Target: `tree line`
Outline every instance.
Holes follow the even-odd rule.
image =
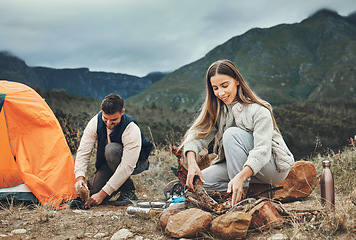
[[[294,104],[275,106],[273,110],[277,123],[287,144],[295,156],[297,160],[307,157],[318,152],[323,152],[331,150],[336,151],[343,148],[347,144],[349,139],[354,137],[356,133],[356,101],[335,102],[310,102]],[[141,106],[125,103],[126,113],[135,118],[144,134],[147,138],[151,140],[158,146],[164,146],[179,145],[182,138],[191,123],[196,117],[197,113],[190,113],[186,111],[176,111],[160,108],[155,105]],[[36,89],[47,102],[55,114],[62,128],[69,146],[74,155],[79,145],[80,139],[87,122],[99,111],[101,100],[68,95],[64,90],[53,90],[48,92],[44,92]]]

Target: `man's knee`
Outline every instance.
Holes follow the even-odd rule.
[[[120,163],[121,161],[123,151],[123,147],[121,144],[117,143],[110,143],[106,145],[105,150],[105,157],[108,165],[112,171],[116,171],[115,170]]]

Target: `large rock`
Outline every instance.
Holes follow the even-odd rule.
[[[168,221],[169,218],[174,215],[181,211],[186,210],[186,203],[184,202],[180,203],[174,203],[172,204],[162,212],[159,216],[160,223],[163,229],[165,229],[167,225]]]
[[[317,180],[316,171],[315,165],[311,162],[307,161],[297,161],[291,169],[286,179],[282,182],[275,186],[283,186],[283,189],[276,191],[274,199],[283,202],[288,202],[298,200],[306,197],[310,195],[317,185],[318,184]]]
[[[212,215],[209,213],[195,208],[191,208],[180,212],[170,217],[169,217],[165,232],[172,237],[179,238],[186,238],[195,237],[201,232],[203,232],[209,229],[212,219]]]
[[[213,220],[211,224],[210,231],[223,239],[228,239],[226,240],[235,239],[241,239],[246,237],[247,231],[249,227],[252,216],[249,214],[243,212],[237,211],[233,212],[227,213],[218,217]]]
[[[169,218],[174,215],[182,211],[180,210],[175,209],[171,209],[169,210],[165,210],[161,213],[159,217],[160,223],[163,229],[165,229],[168,223]]]
[[[283,217],[279,214],[277,210],[272,204],[270,201],[262,201],[250,210],[248,212],[252,217],[251,223],[250,226],[252,228],[258,228],[262,230],[272,228],[281,228],[283,225]]]

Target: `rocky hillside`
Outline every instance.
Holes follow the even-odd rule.
[[[165,108],[193,111],[199,107],[205,90],[205,73],[211,63],[220,59],[229,59],[235,62],[244,78],[258,95],[275,105],[312,101],[317,102],[329,100],[335,101],[356,100],[356,13],[345,18],[330,10],[321,10],[299,23],[291,24],[283,24],[265,29],[258,28],[252,29],[244,34],[233,38],[212,50],[204,57],[173,72],[141,93],[128,100],[133,103],[142,105],[151,104]]]
[[[43,90],[63,89],[70,94],[101,99],[111,92],[115,92],[119,94],[125,99],[139,93],[166,75],[166,73],[155,72],[149,74],[143,78],[126,74],[102,72],[91,72],[88,68],[68,69],[57,69],[42,67],[29,67],[24,61],[5,52],[0,52],[0,79],[4,79],[24,83],[34,88],[38,87]]]

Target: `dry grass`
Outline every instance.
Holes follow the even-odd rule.
[[[354,145],[345,148],[344,151],[337,153],[331,151],[325,156],[319,155],[310,160],[314,163],[317,170],[317,177],[319,181],[322,171],[322,162],[328,159],[331,163],[331,169],[333,173],[335,188],[335,208],[333,211],[329,211],[321,206],[320,195],[320,187],[316,188],[306,200],[299,203],[291,203],[288,205],[299,205],[299,209],[317,209],[321,211],[316,215],[309,215],[302,217],[298,217],[290,219],[291,226],[285,226],[287,227],[286,231],[290,233],[286,235],[291,239],[299,239],[298,236],[303,236],[308,237],[305,239],[356,239],[356,217],[355,206],[351,201],[351,193],[356,187],[356,180],[355,176],[356,170],[356,149]]]
[[[127,228],[136,236],[140,236],[144,239],[172,239],[163,233],[160,226],[158,217],[141,214],[137,215],[127,214],[125,207],[103,206],[94,207],[89,210],[74,210],[70,209],[56,210],[48,206],[36,205],[30,207],[20,204],[10,203],[0,205],[0,238],[7,239],[93,239],[98,233],[102,234],[101,239],[110,239],[113,234],[120,229]],[[318,210],[317,214],[295,215],[286,219],[283,229],[272,229],[261,232],[256,230],[248,232],[247,239],[265,239],[277,233],[282,233],[289,239],[355,239],[356,233],[356,219],[355,206],[350,199],[350,192],[355,188],[356,152],[354,145],[344,149],[344,151],[336,154],[331,152],[326,156],[319,155],[309,160],[315,163],[319,180],[322,171],[321,164],[323,160],[327,159],[331,161],[335,180],[336,198],[336,206],[334,211],[328,211],[320,205],[320,191],[317,187],[308,198],[302,201],[283,204],[289,211],[298,210]],[[141,174],[132,177],[135,183],[139,199],[145,201],[164,201],[164,188],[165,184],[176,178],[172,172],[170,167],[177,167],[176,157],[166,148],[155,148],[150,157],[150,169]],[[220,239],[207,233],[195,239]],[[26,234],[14,234],[10,232],[16,229],[26,229]]]
[[[177,167],[178,165],[176,158],[168,149],[154,149],[151,157],[150,158],[150,166],[149,170],[137,175],[132,177],[136,187],[139,199],[146,201],[165,201],[164,189],[165,185],[172,180],[177,179],[173,173],[170,167]]]

